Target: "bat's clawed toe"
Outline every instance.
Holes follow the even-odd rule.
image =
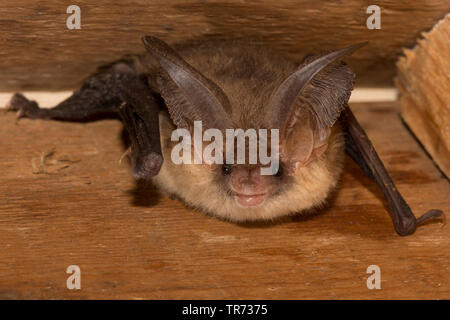
[[[6,106],[6,111],[17,111],[17,119],[24,117],[35,118],[39,118],[41,110],[36,102],[28,100],[23,94],[19,93],[15,93]]]

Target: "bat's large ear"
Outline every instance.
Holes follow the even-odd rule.
[[[216,128],[222,130],[232,127],[232,123],[226,111],[230,108],[228,99],[220,87],[203,75],[179,56],[171,47],[161,40],[157,38],[149,36],[144,36],[142,40],[148,52],[154,57],[165,72],[161,76],[162,85],[160,94],[164,99],[167,105],[172,119],[177,126],[183,128],[192,128],[194,121],[201,120],[206,128]]]
[[[282,160],[289,163],[292,173],[298,165],[305,165],[322,154],[326,149],[331,127],[339,117],[341,111],[345,108],[353,88],[354,74],[348,66],[339,60],[345,55],[351,53],[366,43],[361,43],[318,57],[307,58],[298,69],[292,74],[275,90],[270,99],[266,122],[269,126],[280,130],[280,153]]]

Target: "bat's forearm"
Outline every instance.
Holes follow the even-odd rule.
[[[396,187],[379,157],[372,144],[365,132],[359,124],[349,107],[343,110],[341,118],[346,135],[346,151],[358,165],[362,168],[364,172],[376,182],[384,194],[391,212],[396,232],[400,235],[405,236],[413,233],[418,225],[424,221],[438,217],[442,215],[442,210],[430,210],[420,217],[416,219],[408,205]]]

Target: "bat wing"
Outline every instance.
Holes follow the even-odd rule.
[[[128,61],[118,61],[104,68],[84,81],[83,86],[71,96],[51,109],[40,108],[36,102],[27,100],[20,92],[14,95],[9,104],[9,110],[18,111],[18,117],[25,117],[37,119],[52,119],[70,121],[86,121],[119,115],[127,131],[131,143],[130,152],[133,176],[137,178],[151,178],[158,173],[163,161],[160,142],[158,114],[160,110],[160,105],[148,85],[147,80],[135,71],[132,60]]]
[[[346,134],[346,152],[361,168],[372,180],[374,180],[383,192],[389,207],[396,231],[399,235],[404,236],[412,234],[420,224],[426,221],[440,217],[444,214],[441,210],[433,209],[428,211],[420,217],[416,219],[408,205],[396,187],[379,157],[367,135],[360,125],[348,105],[341,113],[340,119]]]

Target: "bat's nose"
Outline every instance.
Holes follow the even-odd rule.
[[[238,167],[233,171],[230,183],[231,183],[231,187],[234,192],[244,195],[249,195],[262,194],[266,193],[266,185],[263,180],[260,174],[260,166],[241,166],[243,167]]]
[[[260,172],[260,168],[258,167],[245,167],[235,173],[235,179],[238,188],[240,189],[245,187],[246,186],[250,187],[254,187],[260,184],[261,180]]]
[[[260,177],[259,173],[253,174],[254,171],[245,176],[242,176],[238,178],[238,183],[240,186],[247,185],[254,186],[259,184],[260,182]]]

